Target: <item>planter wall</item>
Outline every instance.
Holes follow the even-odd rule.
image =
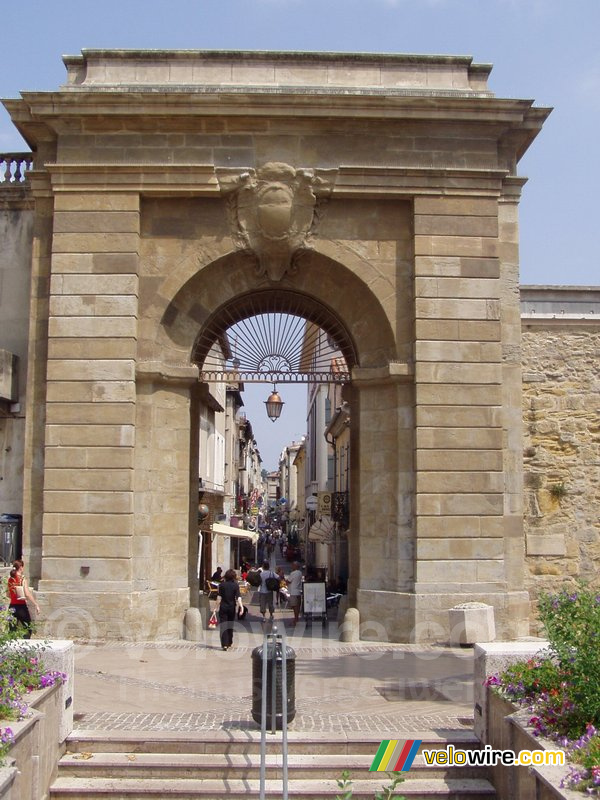
[[[9,765],[16,767],[16,774],[0,794],[0,800],[43,800],[47,797],[49,788],[56,776],[58,760],[64,748],[58,737],[62,710],[61,703],[60,686],[54,686],[28,694],[26,699],[29,706],[29,714],[24,720],[7,723],[15,735],[15,742],[10,749],[7,760]]]
[[[475,645],[474,684],[474,730],[483,745],[489,745],[496,750],[511,750],[517,753],[523,750],[552,750],[559,749],[554,742],[535,737],[527,724],[531,714],[520,709],[485,685],[485,681],[488,676],[501,672],[511,664],[529,659],[546,649],[548,643],[542,640],[481,644]],[[563,777],[569,773],[568,767],[549,766],[543,767],[506,766],[491,767],[490,776],[500,800],[584,800],[584,793],[559,788]]]
[[[10,727],[15,735],[15,742],[10,749],[6,767],[0,767],[0,800],[47,800],[50,785],[56,777],[58,761],[64,750],[64,741],[73,728],[73,709],[74,645],[69,641],[46,642],[39,654],[46,671],[54,670],[66,673],[68,679],[60,684],[31,693],[24,698],[30,711],[25,720],[4,722],[1,727]],[[21,640],[15,640],[10,646],[18,647]]]
[[[586,796],[581,792],[560,788],[560,783],[569,771],[568,766],[530,766],[498,766],[490,768],[490,777],[500,800],[578,800],[582,800]],[[530,717],[530,712],[515,709],[513,705],[488,688],[488,743],[494,749],[511,750],[517,753],[523,750],[540,751],[561,749],[554,742],[534,736],[527,724]]]

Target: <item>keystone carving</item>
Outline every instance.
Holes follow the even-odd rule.
[[[330,195],[337,175],[337,170],[296,169],[286,164],[271,162],[256,170],[216,170],[221,191],[228,199],[229,222],[235,246],[256,259],[258,276],[266,275],[271,281],[280,281],[288,271],[291,275],[296,271],[301,255],[310,249],[326,198]]]

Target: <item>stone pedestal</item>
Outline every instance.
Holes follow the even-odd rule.
[[[449,610],[450,644],[455,645],[473,644],[477,642],[492,642],[495,638],[495,631],[494,608],[483,603],[473,602],[469,602],[460,604]]]

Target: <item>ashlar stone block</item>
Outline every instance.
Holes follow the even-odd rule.
[[[483,603],[467,602],[449,609],[450,644],[459,645],[474,644],[478,642],[491,642],[495,640],[495,630],[494,607]]]

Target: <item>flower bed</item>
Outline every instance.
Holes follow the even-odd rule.
[[[28,697],[28,709],[24,717],[11,723],[13,734],[13,741],[6,757],[6,764],[0,768],[0,800],[36,800],[47,795],[48,789],[56,775],[58,761],[62,748],[57,736],[61,715],[60,686],[56,684],[47,688],[33,691]]]
[[[18,639],[10,624],[13,619],[9,607],[0,605],[0,800],[36,800],[46,795],[57,768],[58,760],[63,743],[72,725],[73,643]],[[7,590],[0,585],[0,593]]]
[[[485,682],[487,688],[523,711],[519,720],[514,714],[509,718],[531,733],[540,742],[545,739],[551,748],[560,748],[564,750],[570,763],[568,773],[561,778],[562,788],[579,790],[589,796],[600,797],[600,736],[597,731],[600,721],[600,595],[582,586],[575,592],[564,591],[554,596],[543,596],[540,601],[540,617],[548,637],[548,648],[531,657],[518,661],[488,676]],[[488,708],[488,727],[491,720]],[[518,747],[505,748],[517,751]]]

